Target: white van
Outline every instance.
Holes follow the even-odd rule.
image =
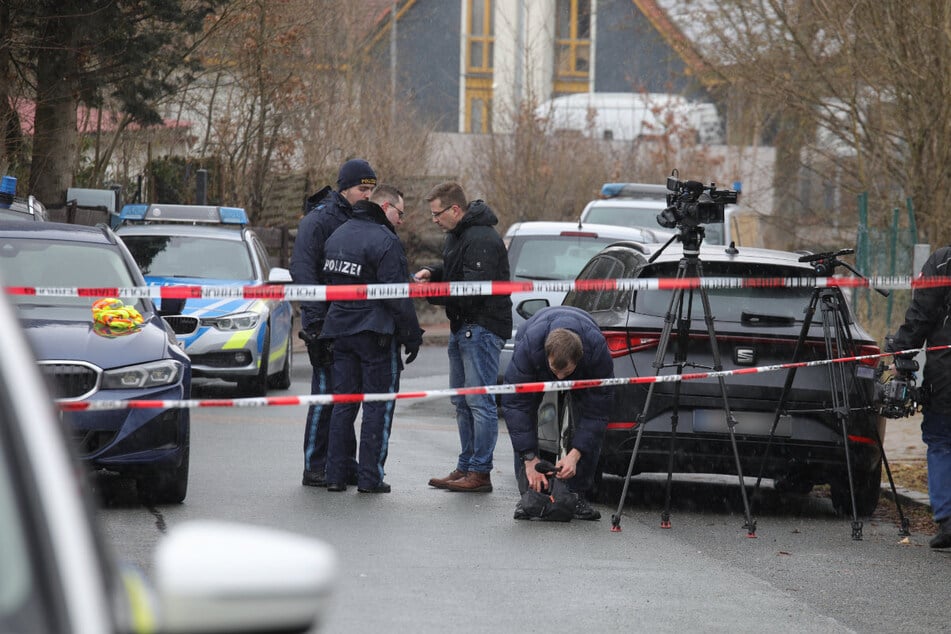
[[[663,135],[667,127],[667,114],[672,115],[675,125],[695,131],[697,142],[705,144],[721,144],[723,140],[723,125],[714,103],[690,101],[680,95],[657,93],[579,93],[556,97],[539,105],[536,110],[536,116],[550,121],[553,132],[573,131],[581,133],[590,138],[609,140],[634,140],[640,137]]]

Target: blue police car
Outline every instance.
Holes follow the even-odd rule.
[[[239,208],[201,205],[126,205],[121,212],[117,234],[128,247],[150,285],[244,286],[268,283],[288,283],[292,279],[287,268],[271,267],[265,246],[249,227],[246,212]],[[187,300],[181,315],[167,318],[191,358],[193,375],[235,382],[242,396],[264,396],[269,388],[286,389],[290,388],[293,346],[291,302],[279,299],[199,298]]]

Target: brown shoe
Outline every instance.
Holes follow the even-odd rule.
[[[466,472],[455,469],[449,475],[444,478],[431,478],[428,483],[430,486],[441,489],[446,489],[448,483],[465,478],[468,472]]]
[[[446,488],[451,491],[464,492],[491,492],[493,488],[491,483],[490,474],[472,471],[469,471],[465,478],[447,483]]]

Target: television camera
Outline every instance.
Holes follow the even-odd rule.
[[[723,223],[725,215],[725,205],[738,203],[738,191],[727,189],[716,189],[714,182],[707,186],[698,181],[680,181],[675,169],[674,174],[667,178],[667,208],[655,217],[658,223],[665,228],[693,228],[704,224]]]
[[[887,418],[903,418],[913,415],[918,409],[921,394],[916,382],[916,373],[920,367],[915,359],[896,355],[894,359],[894,372],[891,377],[884,381],[880,380],[887,367],[884,362],[880,363],[877,373],[876,401],[880,414]]]

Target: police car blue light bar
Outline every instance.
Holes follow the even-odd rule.
[[[124,206],[120,216],[120,222],[155,222],[245,225],[249,222],[246,212],[243,208],[200,205],[155,204],[148,205],[139,204],[130,204]]]

